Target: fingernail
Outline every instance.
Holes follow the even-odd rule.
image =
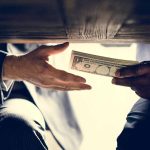
[[[85,88],[84,86],[84,89],[91,89],[93,88],[89,85],[88,84]]]
[[[92,87],[90,86],[86,87],[89,89],[92,89]]]
[[[82,84],[81,86],[80,84],[80,88],[79,86],[80,90],[86,90],[87,88],[87,90],[92,88],[90,85],[86,84]]]

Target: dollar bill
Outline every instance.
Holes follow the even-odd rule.
[[[137,61],[133,61],[127,60],[117,59],[106,57],[93,55],[85,53],[74,51],[73,50],[71,56],[70,65],[71,69],[78,70],[78,71],[82,71],[94,74],[102,75],[107,76],[114,77],[115,75],[116,70],[126,66],[138,64],[138,62]]]

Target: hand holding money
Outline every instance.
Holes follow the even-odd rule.
[[[143,98],[150,99],[150,61],[146,62],[143,62],[136,65],[131,66],[120,69],[116,72],[116,76],[117,77],[113,78],[112,83],[118,85],[124,86],[131,87],[131,89],[135,91],[136,94]]]
[[[79,52],[75,51],[72,52],[71,60],[70,65],[71,63],[71,68],[80,71],[82,71],[90,73],[95,74],[101,75],[114,77],[115,75],[116,70],[120,69],[120,68],[136,64],[139,62],[135,61],[130,61],[126,60],[116,59],[105,57],[93,55]]]
[[[74,51],[72,52],[71,61],[71,68],[80,71],[82,71],[94,74],[109,76],[114,77],[112,81],[113,84],[124,86],[131,87],[131,89],[135,91],[136,94],[143,98],[150,99],[150,61],[139,63],[136,61],[130,61],[126,60],[116,59],[105,57],[92,55],[84,53]]]
[[[115,77],[112,79],[112,83],[118,85],[130,87],[131,89],[135,91],[136,94],[143,98],[150,99],[150,61],[139,63],[136,61],[132,61],[116,59],[105,57],[92,55],[84,53],[74,51],[72,52],[71,63],[71,68],[80,71],[82,71],[94,74],[109,76]]]

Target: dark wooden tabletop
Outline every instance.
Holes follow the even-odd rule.
[[[150,42],[150,0],[0,0],[0,42],[38,42],[56,42],[61,41],[84,42],[98,42],[105,43],[118,42],[122,43],[139,42]]]

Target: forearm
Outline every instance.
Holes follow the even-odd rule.
[[[4,59],[3,70],[3,77],[2,75],[3,79],[4,80],[20,80],[19,75],[20,66],[18,65],[20,65],[19,62],[19,57],[11,55],[12,56],[6,56],[5,61]]]

